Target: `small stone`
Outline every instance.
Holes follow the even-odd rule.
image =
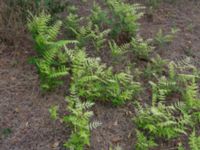
[[[117,126],[118,125],[118,121],[115,121],[114,124],[114,126]]]
[[[53,149],[55,149],[59,146],[59,142],[54,142],[54,144],[52,146]]]
[[[122,140],[121,139],[118,135],[118,137],[114,137],[112,140],[112,142],[116,143]]]
[[[25,126],[28,127],[29,126],[29,122],[26,122]]]
[[[15,108],[15,112],[18,113],[19,113],[20,109],[19,111],[19,108]]]

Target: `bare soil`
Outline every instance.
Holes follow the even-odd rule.
[[[15,37],[9,36],[11,33],[0,31],[0,150],[63,150],[63,142],[70,136],[70,128],[61,124],[58,122],[53,122],[50,118],[48,110],[51,105],[58,104],[64,111],[65,107],[64,97],[65,98],[67,89],[67,85],[58,89],[54,92],[44,93],[39,89],[39,79],[35,67],[29,64],[28,63],[28,59],[34,54],[33,45],[28,34],[24,32],[22,32]],[[200,45],[200,1],[194,0],[177,0],[173,4],[167,3],[162,3],[153,13],[153,19],[149,19],[146,15],[140,20],[141,24],[141,35],[146,38],[153,38],[161,27],[167,34],[173,26],[181,30],[173,42],[161,48],[156,48],[155,52],[160,54],[164,58],[172,60],[181,59],[186,56],[190,56],[194,61],[197,67],[199,67],[200,53],[199,49]],[[134,125],[131,119],[134,116],[133,105],[129,103],[121,107],[114,107],[110,105],[97,103],[93,109],[95,114],[93,120],[101,121],[103,125],[92,131],[91,142],[91,146],[86,149],[93,150],[109,150],[110,147],[119,145],[125,150],[134,150],[135,136]],[[86,17],[91,8],[94,0],[89,0],[84,6],[77,0],[72,2],[80,8],[79,14]],[[161,146],[155,150],[164,150],[175,149],[180,139],[178,139],[170,142],[160,141],[159,142]],[[104,62],[109,62],[108,56],[102,57]],[[187,138],[183,137],[183,139],[187,144]],[[136,1],[129,0],[130,4]]]

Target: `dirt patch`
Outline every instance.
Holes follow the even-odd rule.
[[[35,150],[39,150],[53,149],[54,144],[58,142],[64,141],[68,135],[67,133],[69,129],[64,129],[64,127],[59,124],[54,124],[49,117],[48,109],[51,105],[56,104],[63,105],[64,94],[65,95],[63,90],[58,91],[55,93],[49,93],[43,94],[39,88],[39,83],[38,76],[34,67],[28,64],[28,59],[30,55],[32,44],[26,42],[27,45],[22,46],[25,41],[21,45],[22,47],[19,51],[6,46],[2,44],[1,50],[2,50],[0,57],[0,98],[0,140],[0,149],[5,150],[24,150],[28,149]],[[58,146],[54,149],[59,149]],[[9,130],[9,133],[5,132]]]
[[[118,145],[127,149],[131,149],[133,148],[135,139],[134,134],[134,126],[131,119],[129,119],[133,117],[134,112],[132,112],[133,109],[131,105],[123,106],[125,107],[120,107],[102,106],[101,104],[97,104],[94,109],[95,116],[94,120],[99,120],[102,124],[103,125],[96,129],[92,132],[91,143],[92,143],[91,147],[91,150],[99,150],[113,148],[117,146]]]

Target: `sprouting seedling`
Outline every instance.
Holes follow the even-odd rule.
[[[112,56],[116,58],[117,57],[121,56],[128,50],[126,49],[130,46],[127,44],[126,44],[122,46],[118,46],[116,42],[114,41],[110,41],[109,43],[109,47],[111,51]]]
[[[55,120],[57,119],[58,115],[57,110],[58,112],[58,106],[52,106],[49,108],[49,112],[52,119]]]
[[[162,29],[159,29],[158,33],[156,35],[154,40],[156,45],[158,45],[162,47],[166,44],[169,43],[170,43],[174,40],[175,36],[176,33],[180,31],[178,28],[172,28],[170,33],[166,34],[164,34]]]

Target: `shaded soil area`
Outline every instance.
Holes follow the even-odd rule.
[[[64,100],[67,89],[66,87],[62,87],[51,93],[42,93],[39,87],[39,81],[36,68],[29,64],[28,63],[28,58],[33,55],[33,46],[29,36],[20,37],[10,41],[8,36],[0,32],[0,150],[59,150],[63,149],[62,144],[70,136],[70,128],[62,125],[58,122],[54,122],[50,119],[48,110],[50,106],[56,104],[65,109],[65,104]],[[155,52],[168,59],[173,60],[181,59],[187,56],[191,57],[195,65],[198,67],[200,66],[199,61],[200,53],[199,49],[200,45],[200,2],[195,0],[176,0],[178,1],[172,4],[168,3],[162,3],[153,13],[153,19],[149,19],[146,15],[140,20],[141,24],[141,35],[146,38],[153,38],[160,28],[164,30],[165,33],[168,33],[172,27],[176,27],[181,30],[173,42],[161,48],[156,48]],[[109,150],[109,148],[119,146],[126,150],[134,150],[135,136],[134,125],[131,119],[134,115],[133,107],[131,103],[121,107],[115,107],[108,105],[97,103],[93,109],[95,115],[92,119],[102,122],[102,126],[99,127],[92,132],[91,141],[91,146],[86,149],[95,150]],[[94,0],[88,0],[88,2],[83,5],[77,0],[72,2],[80,9],[79,14],[85,16],[87,15],[91,8]],[[177,141],[161,143],[161,147],[157,148],[160,150],[176,149]],[[17,48],[13,47],[15,40],[18,44]],[[136,1],[129,0],[130,4]],[[106,62],[110,60],[102,60]]]
[[[26,45],[24,45],[24,40],[22,44],[21,42],[22,49],[18,50],[14,50],[10,47],[0,47],[1,51],[0,60],[0,113],[0,149],[3,150],[36,150],[59,149],[55,144],[60,142],[69,135],[65,133],[70,129],[64,129],[61,125],[52,123],[52,121],[49,116],[48,109],[53,104],[63,104],[64,94],[65,93],[58,91],[55,93],[47,93],[43,94],[39,88],[39,83],[38,76],[34,67],[27,63],[27,61],[31,50],[30,48],[32,44],[26,42]]]

